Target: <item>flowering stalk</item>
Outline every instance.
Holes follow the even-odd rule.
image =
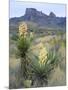
[[[23,22],[19,25],[19,35],[22,36],[27,34],[27,24]]]
[[[43,45],[42,43],[40,47],[41,48],[39,54],[38,58],[39,56],[39,62],[40,66],[46,63],[47,57],[47,51],[45,47]]]

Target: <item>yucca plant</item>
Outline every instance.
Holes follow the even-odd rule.
[[[39,56],[33,54],[33,59],[32,58],[31,69],[32,69],[32,73],[33,73],[32,79],[33,79],[33,86],[36,83],[36,86],[44,86],[44,85],[47,85],[48,82],[48,78],[52,70],[54,70],[54,67],[56,67],[57,64],[58,64],[59,61],[58,54],[55,51],[54,52],[51,51],[51,52],[50,51],[49,52],[45,51],[45,53],[43,52],[43,54],[41,56],[42,58],[39,58]],[[42,52],[42,51],[39,51]],[[46,50],[46,49],[45,49]],[[46,54],[45,54],[46,53]],[[44,54],[44,55],[43,55]]]
[[[27,24],[25,23],[21,23],[19,27],[19,36],[17,41],[18,55],[19,57],[20,55],[21,61],[21,75],[25,80],[28,76],[28,68],[27,65],[28,67],[28,63],[27,54],[29,49],[32,41],[32,36],[31,35],[33,34],[29,34],[27,30],[29,30],[27,28]]]

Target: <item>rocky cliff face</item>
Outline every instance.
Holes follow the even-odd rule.
[[[54,28],[58,27],[62,27],[61,28],[65,27],[66,23],[66,18],[60,17],[56,17],[56,15],[52,12],[51,11],[49,15],[44,14],[42,11],[38,11],[34,8],[26,8],[25,15],[17,18],[11,18],[10,20],[10,24],[11,22],[14,23],[15,21],[15,24],[22,21],[29,21],[37,23],[37,24],[43,26],[51,28],[49,27],[56,27]]]
[[[31,8],[26,8],[26,11],[24,17],[25,20],[36,21],[41,18],[46,18],[48,16],[46,15],[40,11],[35,10],[37,9]]]

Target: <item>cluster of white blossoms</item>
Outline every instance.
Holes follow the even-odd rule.
[[[46,63],[47,59],[47,55],[48,53],[46,47],[42,44],[44,43],[40,43],[36,45],[37,46],[32,47],[32,52],[33,50],[35,54],[38,55],[39,59],[39,62],[40,66]]]
[[[39,54],[38,58],[39,56],[39,64],[41,65],[46,63],[47,59],[47,53],[48,53],[46,49],[46,47],[44,47],[44,46],[41,42],[39,45],[40,50]]]
[[[24,38],[27,34],[27,29],[28,31],[27,24],[24,22],[22,22],[19,26],[19,35],[22,36],[23,34]]]

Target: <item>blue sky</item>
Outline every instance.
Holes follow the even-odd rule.
[[[10,19],[12,17],[16,17],[23,16],[25,13],[26,8],[35,8],[39,11],[41,11],[46,14],[47,14],[48,16],[51,11],[55,13],[57,15],[55,16],[64,17],[66,16],[66,6],[63,4],[56,4],[42,3],[35,3],[29,2],[25,2],[19,1],[21,2],[14,0],[10,0]]]

